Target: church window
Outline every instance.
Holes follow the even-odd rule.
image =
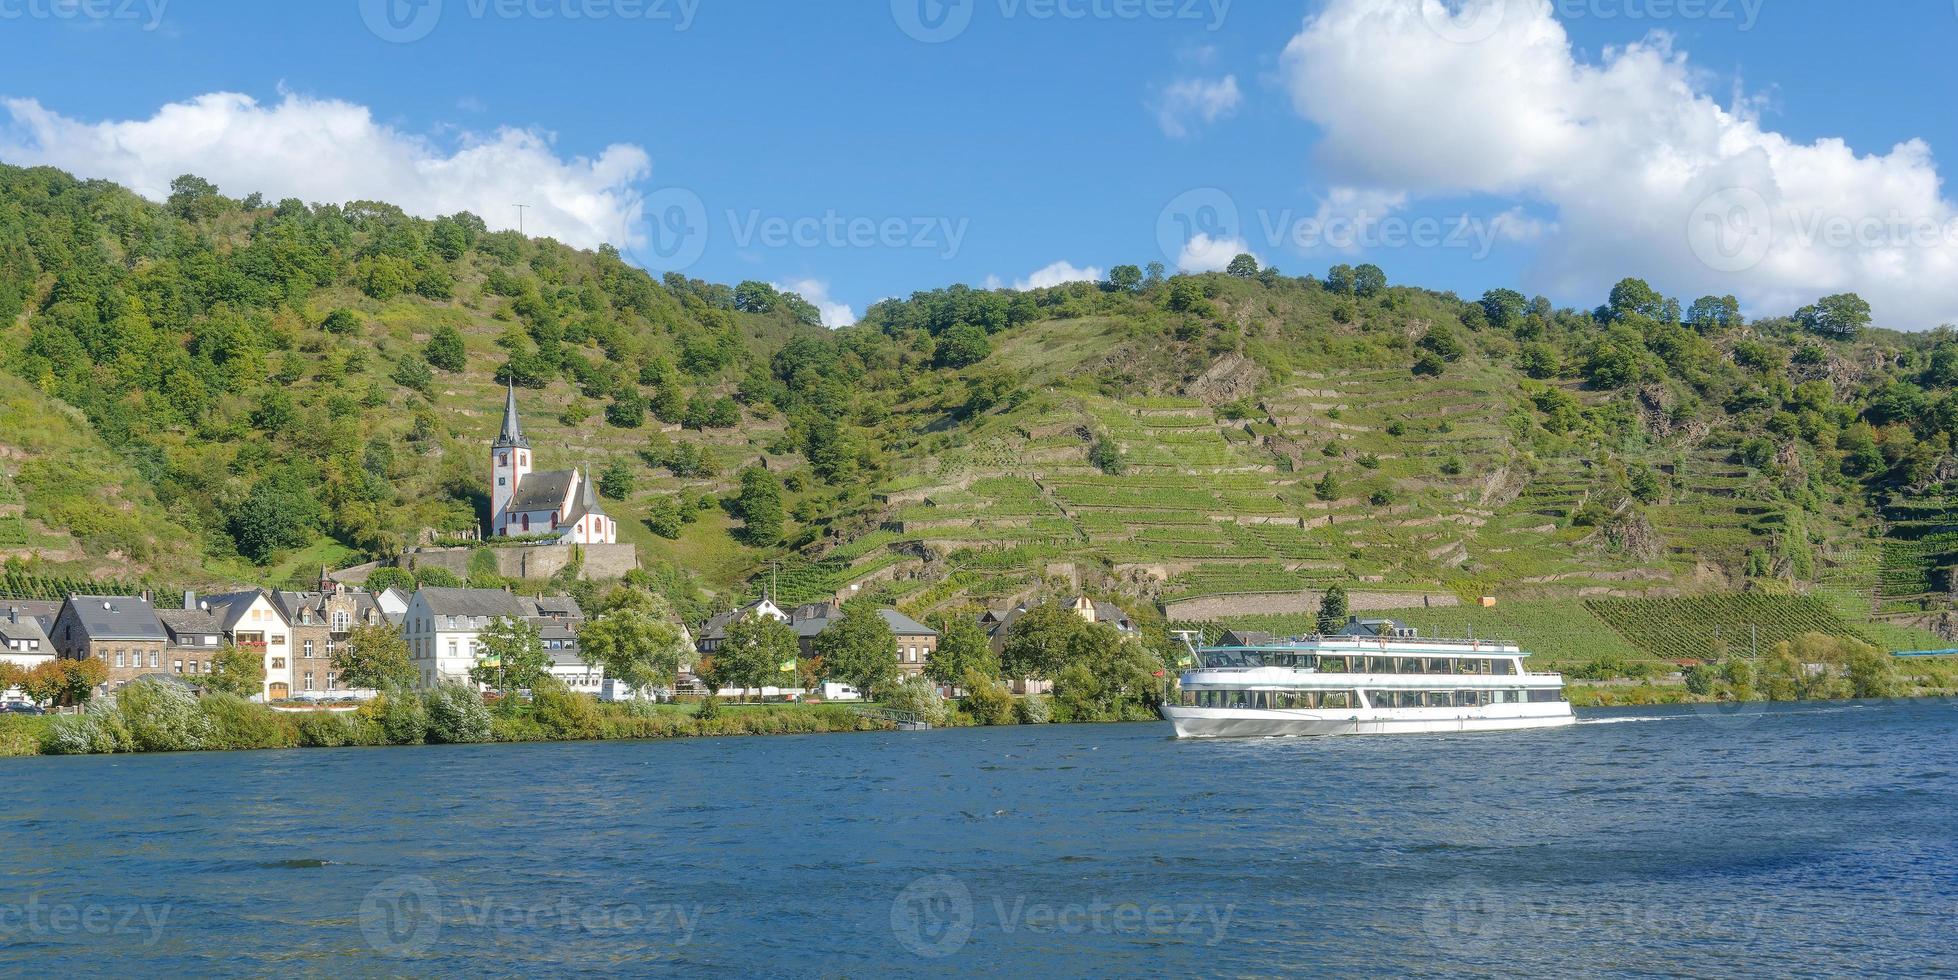
[[[522,516],[522,528],[525,533],[530,532],[530,517],[527,513]]]

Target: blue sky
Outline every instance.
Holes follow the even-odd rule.
[[[614,240],[644,264],[722,281],[765,279],[821,295],[839,321],[880,298],[955,282],[1041,282],[1149,260],[1200,266],[1241,245],[1288,272],[1320,272],[1335,262],[1377,261],[1393,279],[1473,294],[1504,284],[1589,306],[1617,276],[1643,274],[1671,293],[1734,292],[1763,314],[1827,290],[1859,289],[1897,326],[1921,329],[1958,310],[1941,275],[1958,247],[1945,239],[1938,155],[1958,152],[1949,102],[1958,14],[1942,1],[1866,10],[1818,0],[1466,0],[1502,8],[1488,38],[1460,11],[1411,0],[980,0],[826,3],[755,0],[455,0],[258,3],[98,0],[97,17],[62,0],[0,0],[0,161],[53,163],[155,192],[172,169],[197,169],[226,189],[321,199],[382,196],[429,214],[464,202],[494,224],[515,223],[517,202],[532,204],[529,226],[583,244]],[[1736,185],[1767,203],[1764,254],[1708,263],[1688,232],[1695,200]],[[1909,241],[1816,242],[1801,222],[1826,210],[1899,216],[1939,231]],[[1749,106],[1734,128],[1758,158],[1707,132],[1706,107],[1656,93],[1681,84],[1721,107]],[[1653,38],[1671,47],[1592,86],[1556,75],[1615,64],[1610,49]],[[1408,231],[1403,239],[1327,244],[1343,215]],[[966,26],[935,44],[914,37],[936,9]],[[1238,220],[1164,207],[1219,199]],[[158,116],[219,92],[253,100]],[[1216,248],[1181,249],[1190,230],[1216,231]],[[1540,76],[1511,88],[1483,84],[1512,70]],[[1662,163],[1693,156],[1684,179]],[[1892,156],[1909,139],[1928,150]],[[1552,101],[1558,120],[1532,117]]]

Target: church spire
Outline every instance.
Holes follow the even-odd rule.
[[[500,435],[493,446],[497,448],[514,447],[529,448],[527,440],[523,436],[518,415],[513,383],[511,383],[507,393],[505,414]]]

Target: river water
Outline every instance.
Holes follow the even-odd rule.
[[[1732,711],[1652,708],[1591,712],[1574,729],[1530,734],[1303,740],[1173,741],[1166,725],[1072,726],[746,739],[0,760],[0,969],[8,973],[330,975],[636,973],[775,975],[1512,975],[1516,973],[1759,975],[1950,972],[1958,932],[1958,702],[1792,705]]]

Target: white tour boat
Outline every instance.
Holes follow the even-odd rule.
[[[1196,657],[1196,666],[1181,673],[1180,698],[1161,709],[1180,737],[1256,737],[1504,731],[1565,726],[1575,722],[1560,674],[1529,673],[1524,667],[1525,652],[1513,644],[1474,639],[1429,639],[1392,620],[1352,620],[1340,633],[1281,640],[1258,634],[1227,633],[1219,646],[1198,646],[1188,633],[1183,638]]]

